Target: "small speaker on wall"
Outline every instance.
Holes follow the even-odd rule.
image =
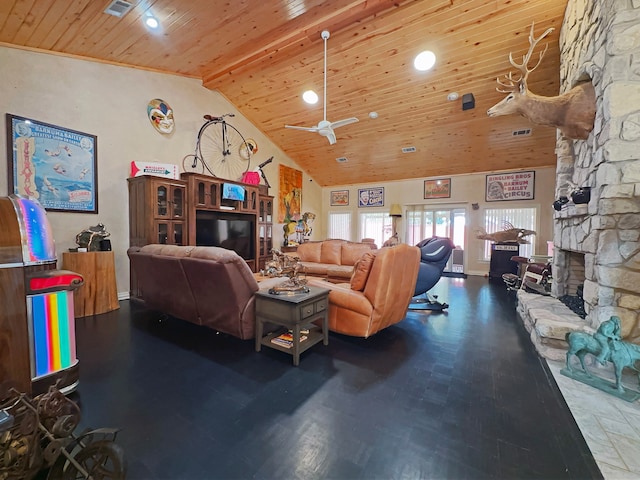
[[[475,99],[472,93],[467,93],[462,96],[462,111],[472,109],[475,107]]]

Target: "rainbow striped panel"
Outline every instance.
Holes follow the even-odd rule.
[[[33,331],[33,339],[34,377],[50,374],[72,366],[76,361],[74,317],[72,291],[60,291],[46,294],[30,296]]]
[[[37,200],[23,197],[14,196],[10,197],[19,214],[18,218],[22,228],[27,238],[23,240],[28,250],[23,253],[23,262],[48,261],[56,259],[54,242],[51,227],[46,215],[46,211]]]

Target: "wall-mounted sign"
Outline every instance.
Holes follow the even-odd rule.
[[[523,171],[525,172],[504,173],[494,174],[486,176],[486,191],[485,198],[487,202],[499,201],[530,200],[534,199],[535,175],[535,171]]]
[[[451,198],[451,178],[443,178],[441,179],[424,180],[424,199]]]
[[[330,206],[349,206],[349,190],[337,190],[330,192]]]
[[[358,207],[377,207],[384,206],[384,187],[377,187],[373,188],[358,189]]]

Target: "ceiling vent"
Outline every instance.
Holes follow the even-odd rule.
[[[405,153],[415,153],[417,150],[415,146],[409,146],[411,147],[406,147],[402,148],[402,152]]]
[[[336,158],[336,160],[338,163],[345,163],[349,160],[345,157],[340,157]]]
[[[529,136],[531,135],[531,131],[530,127],[525,129],[513,130],[512,132],[512,136]]]
[[[104,12],[105,13],[121,18],[133,8],[133,4],[123,0],[114,0],[106,9]]]

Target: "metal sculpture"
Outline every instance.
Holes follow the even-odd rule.
[[[516,228],[509,222],[503,222],[503,230],[489,234],[484,229],[480,228],[476,230],[476,238],[491,241],[497,243],[512,242],[516,242],[520,244],[527,244],[531,243],[524,237],[537,234],[535,231],[520,228]]]
[[[612,315],[609,320],[602,322],[596,333],[592,335],[584,332],[570,332],[565,336],[569,346],[566,356],[566,368],[561,370],[562,374],[583,382],[624,399],[628,401],[634,401],[640,398],[640,392],[624,388],[622,381],[622,373],[624,368],[630,368],[639,373],[634,363],[640,359],[640,346],[622,341],[620,335],[620,318]],[[608,362],[613,363],[615,378],[615,386],[605,379],[595,376],[587,369],[584,359],[587,353],[594,355],[599,362],[604,365]],[[572,356],[578,357],[583,372],[575,371],[570,361]]]
[[[35,477],[40,470],[49,468],[47,479],[64,479],[95,478],[120,480],[125,478],[126,470],[123,451],[115,443],[116,429],[99,429],[87,431],[77,437],[73,432],[80,421],[80,409],[75,403],[66,397],[54,386],[50,387],[48,392],[32,399],[4,383],[0,388],[0,479],[30,479]]]
[[[539,66],[548,46],[540,53],[538,61],[532,68],[527,67],[533,51],[539,42],[555,29],[549,28],[536,39],[534,35],[534,23],[532,23],[529,38],[530,49],[523,57],[522,63],[515,62],[511,53],[509,55],[509,62],[520,71],[520,78],[514,78],[511,72],[502,80],[497,77],[497,92],[508,93],[506,97],[487,111],[488,116],[508,115],[516,113],[528,118],[532,123],[558,128],[565,137],[573,139],[586,139],[593,128],[596,110],[595,91],[591,82],[584,82],[577,85],[569,91],[559,96],[549,97],[540,96],[532,93],[527,86],[527,79],[530,73]]]
[[[79,247],[87,248],[88,251],[100,251],[101,247],[100,242],[111,235],[106,230],[104,224],[98,223],[97,225],[91,226],[77,234],[75,239],[76,243]]]
[[[299,257],[288,255],[276,249],[272,249],[272,260],[265,263],[265,275],[272,277],[288,277],[287,281],[270,289],[269,292],[273,294],[289,294],[307,292],[309,291],[306,279],[301,277],[304,268],[300,261]]]

